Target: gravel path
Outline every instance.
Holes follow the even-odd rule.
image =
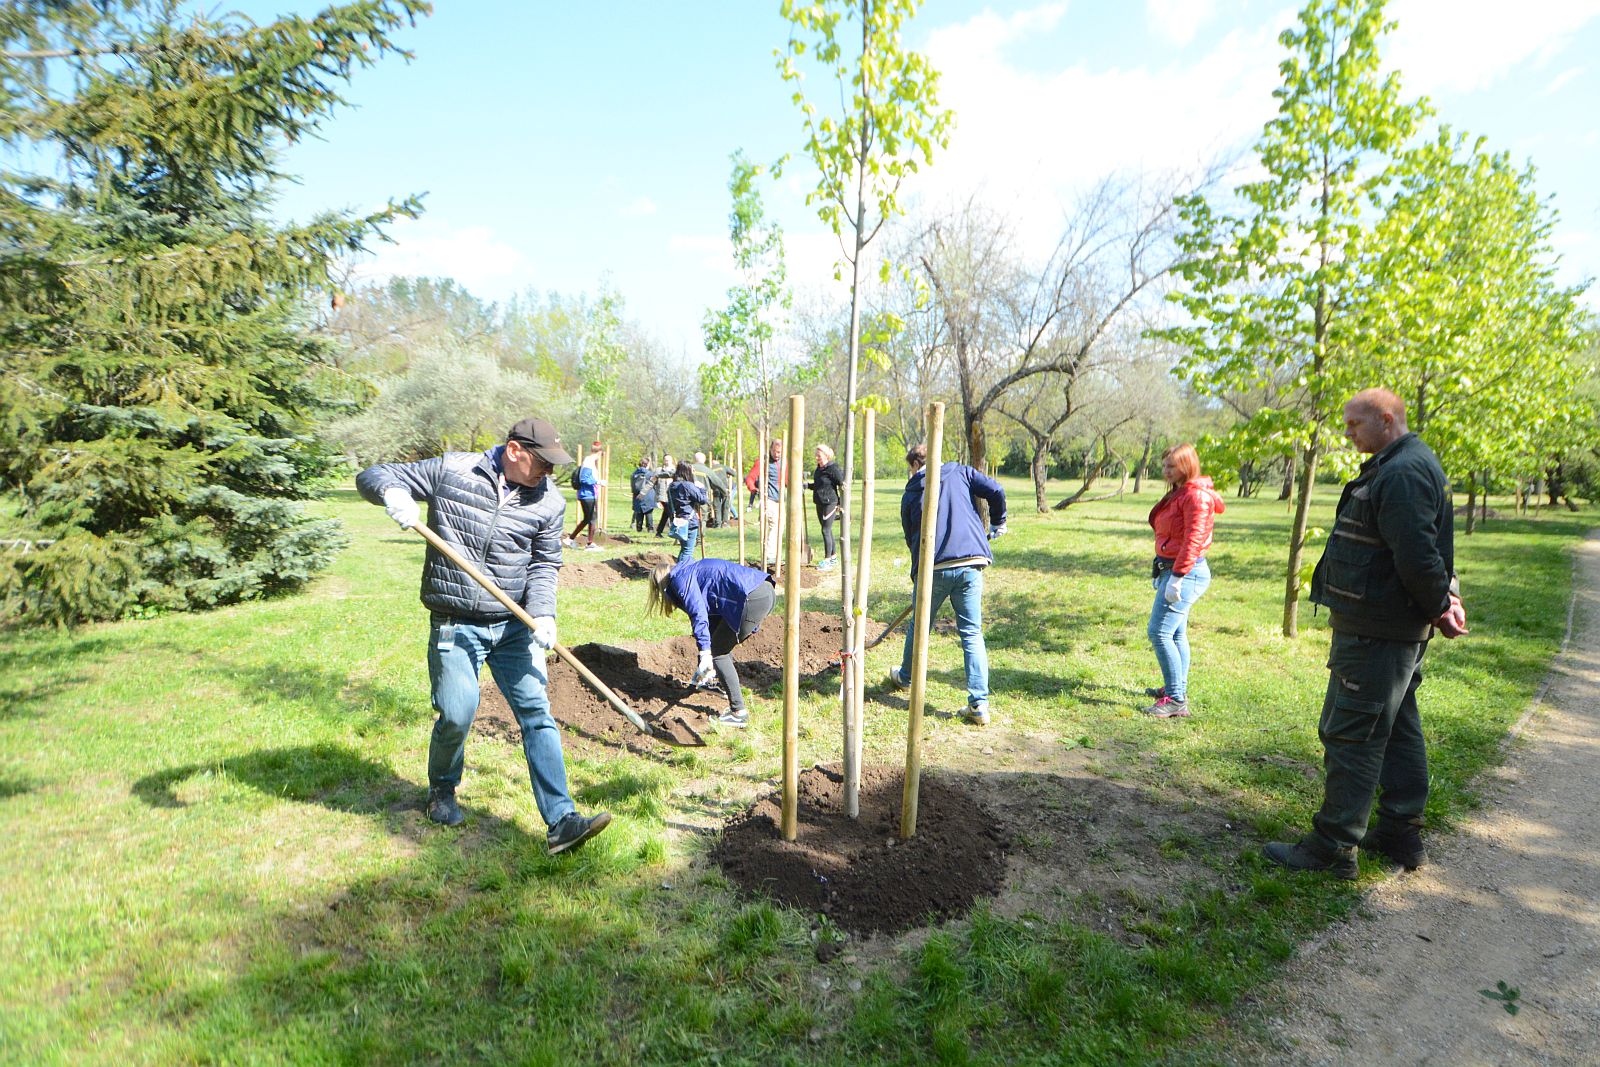
[[[1518,724],[1511,754],[1487,785],[1485,806],[1460,832],[1435,847],[1431,864],[1416,872],[1387,880],[1368,895],[1364,913],[1304,947],[1286,980],[1282,1017],[1266,1023],[1275,1046],[1268,1057],[1306,1064],[1600,1064],[1600,699],[1600,536],[1594,533],[1578,548],[1569,636],[1529,714]],[[1495,991],[1498,981],[1517,991],[1515,1016],[1479,990]]]

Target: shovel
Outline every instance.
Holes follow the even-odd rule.
[[[676,716],[673,721],[682,727],[693,739],[686,743],[664,728],[648,724],[590,670],[566,647],[558,643],[552,650],[579,674],[582,679],[604,698],[641,733],[671,745],[686,747],[700,747],[706,745],[703,737],[681,716]],[[535,621],[500,588],[432,530],[424,525],[419,524],[411,527],[439,552],[465,572],[529,628],[531,634]]]
[[[911,613],[914,604],[908,604],[899,614],[877,637],[872,639],[865,644],[864,648],[869,649],[875,647],[889,636]]]

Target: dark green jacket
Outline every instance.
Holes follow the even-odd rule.
[[[1333,630],[1389,640],[1424,641],[1431,637],[1431,622],[1449,607],[1449,594],[1456,589],[1453,559],[1453,519],[1450,488],[1436,455],[1413,433],[1406,434],[1365,461],[1357,477],[1345,486],[1338,505],[1335,524],[1312,578],[1311,601],[1329,608]]]

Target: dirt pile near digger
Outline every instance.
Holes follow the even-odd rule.
[[[575,646],[572,653],[648,722],[670,729],[674,716],[680,716],[702,734],[711,728],[709,722],[729,706],[722,689],[694,689],[689,683],[699,658],[693,635],[685,634],[668,640],[629,648],[593,643]],[[552,654],[549,660],[551,712],[564,727],[569,741],[581,739],[643,753],[660,754],[663,744],[642,735],[568,665]],[[747,695],[781,696],[784,631],[784,617],[776,612],[763,622],[757,633],[734,650],[734,661]],[[840,642],[840,622],[836,616],[818,612],[802,612],[799,668],[804,677],[817,677],[835,668]],[[520,734],[512,712],[496,686],[485,683],[478,721],[484,731],[519,743]]]
[[[1002,827],[956,780],[925,772],[920,781],[917,834],[909,840],[898,839],[904,769],[884,766],[863,767],[858,820],[845,817],[843,777],[836,766],[818,766],[799,775],[796,841],[786,843],[781,836],[781,793],[774,792],[731,820],[711,854],[728,878],[746,893],[828,916],[838,926],[857,934],[892,933],[964,915],[978,898],[997,895],[1004,884],[1010,839]]]
[[[593,561],[585,560],[565,563],[558,573],[558,589],[607,586],[645,578],[656,565],[672,563],[676,557],[661,551],[649,551],[606,560]]]

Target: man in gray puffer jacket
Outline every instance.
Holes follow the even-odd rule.
[[[556,575],[560,564],[565,502],[549,476],[556,464],[573,462],[551,423],[533,418],[520,420],[508,433],[506,443],[482,453],[453,453],[413,463],[374,465],[357,475],[357,488],[368,501],[382,506],[403,529],[420,522],[419,499],[430,502],[428,525],[490,577],[535,620],[533,632],[450,561],[429,546],[425,558],[420,599],[431,613],[428,661],[435,720],[429,752],[429,819],[452,827],[465,821],[454,795],[463,773],[465,741],[480,701],[478,676],[485,660],[517,718],[537,807],[548,828],[548,848],[552,855],[574,847],[606,828],[610,815],[581,816],[568,793],[559,727],[550,715],[545,652],[556,644]]]

